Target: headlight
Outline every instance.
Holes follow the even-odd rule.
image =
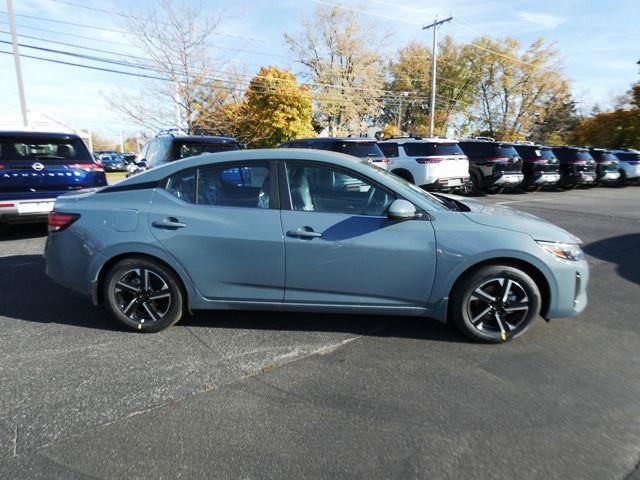
[[[585,258],[583,251],[578,244],[538,241],[537,243],[545,250],[553,255],[562,259],[575,261],[582,260]]]

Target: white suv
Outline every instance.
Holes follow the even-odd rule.
[[[624,150],[614,150],[610,151],[619,159],[620,182],[623,184],[626,182],[640,182],[640,151],[629,149]]]
[[[377,142],[381,150],[389,160],[389,171],[427,190],[433,190],[446,191],[465,188],[469,180],[469,162],[467,157],[455,141],[446,139],[436,138],[402,137]]]

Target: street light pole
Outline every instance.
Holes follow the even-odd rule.
[[[19,93],[22,115],[24,127],[28,127],[28,122],[26,102],[25,98],[22,75],[17,38],[15,23],[15,19],[12,0],[7,0],[7,11],[9,24],[11,35],[14,60]]]
[[[451,16],[443,20],[438,21],[436,15],[435,21],[430,25],[423,27],[423,31],[433,27],[432,65],[431,86],[430,117],[429,137],[433,137],[434,135],[435,100],[436,84],[436,70],[437,48],[437,33],[438,27],[442,24],[452,20]]]
[[[404,97],[408,96],[408,92],[402,92],[399,96],[399,105],[397,117],[397,129],[400,133],[401,129],[401,125],[402,109],[403,95]]]

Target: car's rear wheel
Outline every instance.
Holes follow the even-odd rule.
[[[533,324],[540,312],[541,304],[540,292],[534,280],[524,271],[511,266],[489,265],[474,271],[461,280],[451,296],[449,313],[451,321],[463,334],[472,339],[484,342],[495,343],[507,341],[522,334]]]
[[[104,297],[111,314],[121,323],[130,329],[145,332],[158,332],[178,322],[183,314],[185,301],[180,282],[173,271],[161,263],[148,258],[127,258],[116,263],[107,273],[104,284]]]

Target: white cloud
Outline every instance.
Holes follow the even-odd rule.
[[[549,30],[554,29],[564,22],[567,18],[544,13],[518,12],[517,15],[520,19],[526,22],[531,23],[535,25],[541,29]]]

